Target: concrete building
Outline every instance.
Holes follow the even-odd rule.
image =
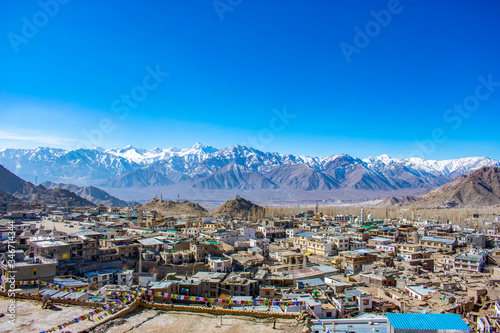
[[[383,237],[373,237],[375,238],[370,238],[367,243],[369,247],[375,247],[378,245],[386,245],[391,243],[392,242],[390,239]]]
[[[402,243],[396,245],[397,253],[400,254],[413,253],[421,251],[422,247],[420,244],[414,244]]]
[[[139,249],[141,245],[138,243],[133,242],[132,238],[120,237],[122,238],[106,239],[107,240],[100,239],[101,247],[112,249],[116,249],[116,250],[120,257],[137,258],[139,257]]]
[[[165,244],[162,242],[154,238],[147,238],[143,239],[139,239],[138,242],[142,245],[143,251],[149,251],[154,253],[158,253],[164,249]]]
[[[391,271],[389,272],[369,272],[360,274],[361,279],[367,285],[375,286],[380,287],[396,287],[396,278],[399,274],[399,271]]]
[[[298,233],[293,239],[293,243],[294,247],[300,250],[305,252],[307,248],[307,242],[313,237],[314,233]]]
[[[351,274],[356,274],[362,271],[364,265],[368,265],[373,263],[377,258],[375,254],[358,252],[356,251],[352,251],[343,253],[343,257],[342,266],[346,272],[346,273]]]
[[[266,238],[272,239],[273,238],[285,238],[286,236],[285,229],[282,227],[261,226],[260,226],[258,228],[258,232],[262,233],[263,237]]]
[[[189,249],[193,254],[195,262],[207,262],[208,255],[222,255],[222,252],[219,245],[214,242],[202,242],[194,241],[190,243]]]
[[[30,241],[30,251],[34,253],[37,256],[41,256],[52,259],[61,260],[69,260],[71,257],[70,244],[64,241],[60,240],[46,239],[47,240],[35,241]]]
[[[282,251],[271,252],[270,254],[270,258],[278,261],[284,264],[291,266],[296,266],[296,265],[300,266],[306,263],[307,261],[306,256],[302,253],[298,253],[294,251],[280,250]]]
[[[452,239],[440,237],[433,237],[428,236],[420,238],[420,245],[424,248],[432,248],[436,249],[441,250],[444,252],[450,252],[456,247],[457,243],[456,239]]]
[[[24,258],[24,252],[20,250],[16,250],[12,259],[12,254],[7,252],[3,253],[0,262],[1,284],[3,290],[7,290],[4,286],[9,283],[9,280],[20,281],[26,281],[39,280],[47,282],[53,282],[54,277],[56,274],[57,260],[53,260],[42,257],[35,256],[28,258]]]
[[[286,237],[291,238],[292,238],[296,235],[300,233],[302,233],[303,230],[300,228],[288,228],[290,229],[286,229]]]
[[[91,238],[75,237],[70,238],[65,241],[70,245],[70,254],[71,260],[79,260],[86,261],[95,260],[97,252],[98,245],[96,240]]]
[[[316,239],[314,238],[307,241],[305,252],[317,255],[326,256],[332,254],[332,253],[334,249],[333,244],[320,239]]]
[[[349,243],[350,239],[349,236],[333,236],[328,239],[334,244],[336,250],[339,251],[346,251],[350,249],[350,247]]]
[[[109,284],[113,284],[114,279],[113,278],[113,271],[109,270],[98,270],[94,271],[90,271],[85,273],[84,275],[87,279],[88,284],[99,288]]]
[[[454,259],[454,267],[455,271],[483,272],[486,261],[487,256],[485,252],[476,251],[472,249],[470,252],[464,253],[457,255]]]
[[[247,241],[251,239],[251,238],[255,238],[256,229],[253,227],[249,227],[245,226],[240,229],[240,235],[244,237]]]
[[[125,285],[129,286],[133,284],[133,278],[134,270],[130,269],[128,270],[117,270],[114,274],[115,279],[114,279],[116,284],[121,285]]]
[[[184,280],[179,283],[179,294],[188,295],[195,295],[207,298],[217,298],[221,292],[221,284],[223,280],[227,273],[205,272],[198,272],[190,278]]]
[[[208,263],[212,272],[228,272],[230,269],[232,265],[232,260],[231,258],[219,257],[212,257],[212,256],[208,258]]]
[[[436,293],[437,291],[438,290],[422,285],[420,286],[406,286],[405,291],[412,297],[419,300],[423,300],[431,296],[432,293]]]
[[[221,287],[223,293],[229,293],[233,296],[255,296],[259,294],[259,287],[260,283],[256,280],[251,278],[251,273],[249,272],[243,273],[245,272],[239,273],[233,272],[226,277],[226,279],[222,282]]]

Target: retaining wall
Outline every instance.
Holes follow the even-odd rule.
[[[190,306],[184,306],[180,305],[168,304],[150,303],[142,301],[141,306],[147,309],[154,309],[166,311],[179,311],[188,312],[207,313],[217,315],[225,315],[248,316],[258,318],[277,318],[292,319],[296,318],[300,314],[292,313],[282,313],[268,312],[245,310],[231,309],[213,308]]]
[[[79,331],[79,333],[87,333],[101,325],[102,325],[110,321],[126,315],[134,311],[141,305],[141,300],[137,300],[133,302],[130,305],[119,311],[111,315],[106,317],[89,328],[85,330]]]
[[[51,302],[58,304],[65,304],[83,306],[97,308],[104,306],[107,303],[94,302],[90,302],[71,299],[51,298]],[[30,300],[41,301],[43,297],[39,294],[28,294],[16,293],[9,295],[9,292],[0,292],[0,296],[7,297],[7,298],[24,299]]]

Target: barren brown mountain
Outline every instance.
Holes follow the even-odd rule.
[[[455,179],[437,189],[431,191],[416,203],[418,206],[423,207],[441,206],[447,204],[455,204],[461,206],[495,206],[500,205],[500,167],[483,167],[470,174],[466,177],[460,175],[459,179]]]
[[[23,201],[36,202],[42,204],[53,204],[58,206],[81,207],[91,207],[96,205],[93,203],[65,189],[47,189],[41,185],[35,186],[34,184],[25,181],[12,173],[0,165],[0,190],[9,194]]]
[[[255,219],[258,218],[263,217],[264,213],[264,208],[251,202],[251,201],[245,199],[238,196],[234,198],[227,201],[221,206],[213,211],[212,210],[213,215],[218,216],[226,216],[235,218],[238,217],[246,218],[251,217]]]
[[[383,201],[382,205],[387,206],[392,206],[396,205],[401,206],[409,204],[417,201],[421,198],[417,196],[407,195],[408,196],[398,197],[392,197],[388,198]]]
[[[169,201],[159,200],[154,198],[147,203],[139,207],[139,209],[146,210],[155,211],[161,214],[166,215],[171,215],[176,217],[185,216],[204,216],[208,211],[197,203],[186,201]]]

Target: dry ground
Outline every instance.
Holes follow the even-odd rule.
[[[276,326],[277,329],[273,330],[273,323],[268,319],[265,320],[242,316],[224,316],[222,319],[222,327],[220,316],[205,314],[198,314],[182,312],[167,312],[152,310],[140,310],[122,318],[126,320],[124,324],[108,327],[103,327],[94,333],[104,332],[115,333],[129,333],[150,332],[154,333],[167,332],[188,332],[221,333],[256,332],[277,332],[292,333],[301,332],[303,326],[289,326],[297,321],[289,319],[278,319]]]
[[[241,332],[267,332],[300,333],[303,325],[298,326],[294,325],[296,321],[289,319],[278,319],[276,330],[272,330],[273,324],[270,319],[258,319],[242,316],[224,316],[222,320],[222,327],[220,316],[205,314],[198,314],[182,312],[167,312],[152,310],[138,310],[133,313],[97,327],[93,333],[101,333],[108,332],[112,333],[173,332],[236,333]],[[26,333],[43,331],[64,323],[91,311],[92,308],[77,306],[56,305],[61,311],[41,310],[41,302],[29,300],[16,299],[16,313],[15,326],[11,325],[7,316],[0,318],[0,332],[19,332]],[[62,329],[55,332],[77,332],[89,328],[96,323],[86,320]],[[0,313],[7,313],[7,307],[10,303],[10,299],[6,297],[0,297]]]
[[[57,310],[41,309],[41,302],[37,301],[16,299],[15,306],[16,310],[15,326],[8,322],[11,319],[6,316],[0,318],[0,332],[20,332],[24,333],[33,332],[40,332],[64,323],[91,311],[92,308],[77,306],[69,306],[58,304],[55,305],[61,310]],[[87,320],[71,325],[61,331],[67,331],[76,332],[91,327],[94,323]],[[10,304],[11,299],[7,297],[0,297],[0,313],[7,314],[7,308]]]

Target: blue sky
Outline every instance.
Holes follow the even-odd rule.
[[[417,156],[434,159],[486,156],[500,160],[500,45],[498,41],[500,5],[497,1],[304,1],[224,0],[191,2],[177,1],[18,1],[0,2],[0,147],[26,148],[48,146],[72,149],[97,146],[108,148],[129,145],[146,148],[161,147],[188,147],[197,142],[221,148],[241,143],[267,151],[317,156],[345,153],[360,157],[388,154],[395,157]]]

